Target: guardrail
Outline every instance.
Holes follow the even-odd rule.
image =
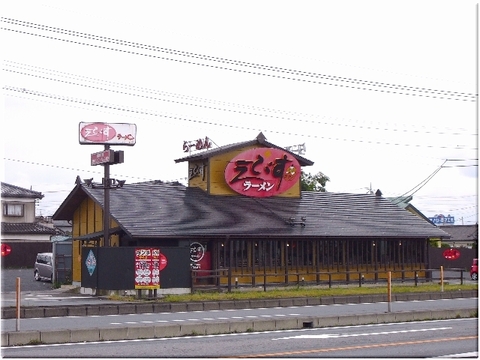
[[[459,268],[452,268],[446,269],[441,268],[437,269],[393,270],[357,271],[329,272],[304,272],[274,273],[244,273],[240,275],[232,274],[231,269],[203,270],[191,270],[192,284],[191,288],[192,292],[214,290],[231,292],[233,288],[258,287],[263,286],[265,292],[268,287],[289,286],[320,285],[327,285],[330,289],[334,284],[341,285],[345,284],[347,285],[357,283],[359,287],[365,284],[387,283],[387,279],[389,272],[392,276],[392,282],[413,282],[415,286],[422,282],[431,282],[438,281],[442,284],[451,280],[459,280],[462,286],[464,283],[466,270]],[[268,282],[267,277],[284,277],[286,281],[280,282]],[[244,281],[239,283],[238,277],[250,279],[248,283]],[[316,280],[304,280],[314,276]],[[296,281],[288,280],[292,277],[296,278]],[[263,279],[263,282],[257,283],[259,278]],[[445,271],[449,272],[446,277]],[[420,273],[425,276],[420,277]]]

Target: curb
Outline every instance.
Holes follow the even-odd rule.
[[[46,317],[106,315],[113,315],[170,312],[219,310],[272,307],[331,305],[335,304],[388,302],[387,294],[372,294],[374,295],[335,296],[300,298],[266,299],[250,300],[238,300],[197,302],[165,303],[145,302],[91,305],[50,306],[20,307],[20,318],[37,318]],[[406,293],[392,294],[392,301],[432,300],[462,298],[475,298],[479,296],[477,290],[461,290],[457,291],[429,293]],[[16,307],[1,308],[1,319],[16,319]]]
[[[102,328],[67,330],[6,332],[1,334],[1,347],[35,344],[53,344],[87,342],[145,339],[236,333],[315,328],[356,325],[377,324],[382,323],[463,318],[478,317],[478,308],[469,308],[471,309],[418,311],[408,312],[398,312],[374,314],[319,317],[310,317],[283,319],[238,320],[234,322],[222,321],[215,323],[197,321],[183,324],[163,324],[114,328]]]

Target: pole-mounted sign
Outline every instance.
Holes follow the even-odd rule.
[[[123,186],[124,181],[118,181],[120,186],[113,186],[115,179],[110,179],[110,165],[124,163],[124,151],[114,151],[110,149],[110,145],[122,145],[133,146],[136,142],[136,124],[120,123],[86,122],[79,122],[79,143],[82,145],[104,145],[104,151],[91,154],[91,166],[104,165],[104,176],[101,187],[104,191],[103,228],[105,246],[110,246],[110,199],[109,190],[115,188]]]
[[[125,162],[124,161],[124,152],[122,151],[116,151],[109,149],[99,152],[98,152],[91,154],[91,164],[92,166],[99,165],[112,164],[110,165],[121,163]]]
[[[120,123],[109,123],[93,122],[95,123],[80,122],[79,127],[79,140],[80,144],[92,144],[97,145],[101,144],[110,145],[122,145],[133,146],[136,142],[136,124]]]

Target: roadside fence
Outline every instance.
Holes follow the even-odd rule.
[[[469,272],[462,268],[452,268],[444,269],[442,267],[435,269],[399,270],[348,271],[340,272],[292,272],[287,275],[280,273],[254,273],[232,274],[231,269],[203,270],[191,270],[192,283],[191,292],[200,291],[210,291],[214,290],[231,292],[232,289],[247,288],[254,288],[263,287],[265,292],[270,287],[280,287],[324,285],[329,287],[341,285],[357,285],[361,287],[366,284],[382,284],[387,283],[389,274],[391,274],[391,281],[395,283],[402,283],[409,282],[416,286],[420,283],[438,282],[442,285],[451,281],[463,285]],[[282,282],[269,281],[270,278],[285,278]]]

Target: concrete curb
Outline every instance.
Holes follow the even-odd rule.
[[[387,302],[387,294],[376,294],[374,295],[336,296],[300,298],[294,298],[220,301],[199,302],[167,303],[143,302],[110,304],[88,305],[50,306],[20,307],[20,318],[33,318],[50,317],[71,316],[112,315],[169,312],[200,311],[273,307],[330,305],[335,304]],[[479,296],[477,290],[460,290],[455,292],[417,293],[406,293],[392,294],[392,301],[433,300],[459,298],[475,298]],[[15,307],[1,308],[1,319],[16,319]]]
[[[197,321],[178,324],[163,324],[114,328],[101,328],[66,330],[5,332],[1,334],[1,346],[17,346],[32,344],[53,344],[83,342],[110,341],[136,339],[148,339],[172,337],[205,335],[252,332],[314,328],[396,322],[478,317],[478,308],[469,309],[421,311],[405,312],[395,312],[374,314],[320,317],[311,317],[276,319],[242,320],[232,322],[224,321],[214,323]]]

